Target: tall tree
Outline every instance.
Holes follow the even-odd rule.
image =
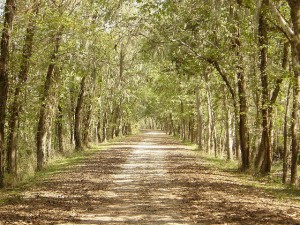
[[[35,17],[38,12],[38,5],[34,5],[32,10],[33,10],[32,15],[28,24],[26,32],[24,45],[23,48],[21,61],[20,65],[20,69],[18,73],[17,83],[14,92],[13,101],[10,107],[10,113],[8,133],[7,150],[7,172],[15,175],[17,171],[17,153],[18,133],[17,129],[19,121],[22,105],[21,98],[24,93],[24,85],[28,79],[28,75],[30,63],[30,59],[32,55],[33,41],[36,25]]]
[[[1,40],[0,59],[0,187],[3,187],[4,175],[5,167],[4,169],[5,143],[5,132],[6,112],[8,93],[8,87],[9,83],[8,74],[9,58],[10,50],[9,50],[11,39],[11,35],[13,24],[13,22],[16,10],[16,4],[15,0],[6,0],[4,11],[4,18],[2,34]]]
[[[291,128],[292,143],[291,146],[292,157],[291,164],[291,184],[296,185],[298,181],[297,167],[298,163],[298,157],[299,145],[298,141],[299,137],[298,132],[299,134],[299,123],[298,119],[299,115],[298,109],[299,95],[299,89],[300,67],[300,2],[296,0],[286,0],[290,8],[290,14],[293,27],[290,27],[275,5],[273,0],[268,0],[268,5],[270,6],[271,10],[283,32],[284,32],[291,44],[292,52],[292,58],[294,74],[292,81],[293,89],[293,100]]]
[[[62,32],[60,27],[59,30],[56,34],[53,39],[53,49],[50,57],[50,61],[47,72],[46,79],[44,84],[44,88],[41,100],[40,112],[36,137],[37,153],[37,170],[42,170],[46,164],[47,158],[47,145],[50,141],[46,138],[50,128],[49,119],[49,109],[51,105],[52,90],[54,82],[56,82],[57,78],[55,75],[60,74],[54,72],[56,66],[58,58],[59,48],[61,44]]]

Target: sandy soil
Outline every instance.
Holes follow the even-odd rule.
[[[170,137],[160,132],[150,131],[137,136],[128,138],[123,142],[114,143],[112,148],[95,154],[81,164],[72,166],[66,171],[54,174],[44,179],[36,186],[23,192],[21,196],[10,198],[8,202],[0,206],[0,224],[139,224],[275,224],[300,224],[300,206],[287,200],[281,201],[261,190],[241,184],[234,175],[209,169],[196,157],[193,152]]]

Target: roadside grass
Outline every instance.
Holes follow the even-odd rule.
[[[21,182],[12,185],[7,187],[0,190],[0,204],[7,202],[17,202],[21,199],[22,191],[29,189],[37,185],[44,179],[52,175],[60,173],[65,172],[73,166],[75,166],[81,163],[86,160],[94,154],[98,152],[112,148],[112,144],[124,140],[125,137],[120,137],[107,141],[109,142],[97,144],[93,143],[87,148],[82,151],[74,152],[67,155],[62,155],[58,156],[50,161],[46,167],[42,171],[38,171],[32,176],[25,177]],[[6,179],[10,179],[8,176]]]
[[[236,160],[228,160],[216,157],[205,152],[194,149],[196,155],[204,161],[204,166],[205,166],[211,169],[220,171],[234,175],[242,185],[254,187],[264,191],[269,194],[281,200],[291,200],[296,203],[300,205],[300,187],[292,186],[288,184],[282,184],[281,180],[282,162],[275,162],[273,165],[271,174],[267,176],[260,176],[255,173],[253,169],[246,172],[241,172],[239,169],[239,162]]]

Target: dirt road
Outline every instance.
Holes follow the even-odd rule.
[[[282,202],[258,189],[240,184],[233,175],[207,169],[199,159],[195,157],[193,152],[170,137],[160,132],[150,131],[137,136],[126,138],[124,142],[114,143],[109,150],[100,151],[82,163],[71,166],[65,171],[56,173],[41,181],[39,185],[23,192],[21,196],[12,198],[6,203],[0,207],[0,224],[138,224],[267,224],[300,224],[300,207],[287,201]]]

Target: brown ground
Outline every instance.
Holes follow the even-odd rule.
[[[300,206],[286,201],[280,201],[260,190],[240,184],[237,178],[230,174],[213,171],[205,167],[201,161],[194,156],[193,152],[173,139],[159,132],[147,132],[141,135],[125,139],[126,142],[119,142],[114,144],[111,149],[99,152],[81,164],[72,166],[66,171],[51,175],[51,177],[42,180],[39,185],[23,192],[21,197],[13,198],[0,207],[0,224],[138,224],[300,224]]]

